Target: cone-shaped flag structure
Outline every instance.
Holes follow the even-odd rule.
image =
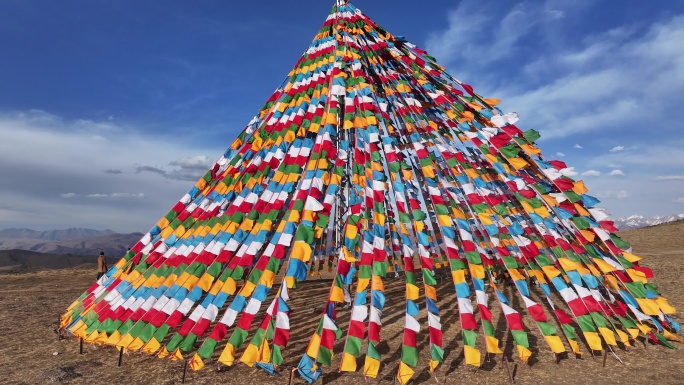
[[[391,35],[346,1],[338,1],[308,49],[267,103],[203,178],[113,267],[69,307],[61,320],[63,328],[88,342],[110,345],[176,359],[188,359],[192,368],[199,369],[210,359],[230,366],[237,361],[275,373],[282,364],[292,327],[290,300],[298,283],[327,266],[333,277],[327,301],[310,305],[322,310],[297,370],[300,376],[313,383],[338,353],[341,371],[357,371],[374,378],[381,371],[382,309],[391,304],[405,309],[400,361],[391,364],[400,384],[410,381],[423,353],[432,372],[443,362],[444,346],[435,274],[446,271],[454,286],[459,326],[466,364],[479,367],[484,353],[501,354],[492,311],[502,316],[522,362],[531,356],[529,332],[555,353],[601,350],[632,343],[640,335],[669,347],[679,326],[670,316],[675,310],[648,280],[653,274],[615,233],[615,227],[582,182],[569,178],[565,163],[546,159],[535,145],[539,133],[517,128],[518,115],[497,110],[498,99],[486,99],[448,73],[426,52],[400,37]],[[387,272],[404,274],[406,295],[401,299],[384,296]],[[420,333],[426,334],[430,349],[419,352]],[[349,313],[350,322],[337,322],[340,311]],[[523,325],[523,313],[529,314],[534,323]]]

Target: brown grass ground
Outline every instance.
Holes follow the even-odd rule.
[[[181,382],[183,362],[174,362],[136,353],[124,354],[122,367],[117,367],[118,353],[114,348],[86,346],[83,355],[78,354],[78,342],[71,338],[59,340],[54,332],[58,315],[91,284],[94,274],[92,270],[71,269],[0,275],[0,384],[35,384],[54,383],[77,384],[176,384]],[[602,368],[603,356],[592,359],[586,346],[582,345],[584,355],[581,359],[569,358],[556,363],[529,316],[525,314],[525,325],[530,328],[530,340],[534,354],[529,366],[519,362],[510,334],[506,330],[500,312],[494,311],[495,326],[505,355],[513,359],[510,367],[518,384],[628,384],[658,383],[663,384],[684,384],[684,353],[679,343],[677,350],[639,343],[625,350],[616,351],[625,364],[620,363],[610,355]],[[684,222],[621,233],[623,238],[633,244],[636,254],[646,257],[642,264],[654,270],[656,283],[673,305],[684,304],[684,287],[682,259],[684,255]],[[438,383],[509,384],[502,357],[498,355],[478,369],[464,365],[453,286],[447,280],[437,285],[444,333],[445,362],[435,373]],[[292,292],[292,338],[286,353],[284,367],[296,365],[319,318],[321,305],[329,289],[330,280],[311,280]],[[383,364],[378,379],[368,379],[368,383],[391,383],[397,369],[403,324],[403,280],[386,279],[388,303],[383,318],[382,338],[388,342],[381,345]],[[188,373],[187,384],[287,384],[288,378],[270,376],[261,370],[249,368],[242,364],[216,371],[216,364],[208,364],[202,371]],[[324,368],[323,383],[345,384],[363,383],[363,377],[357,374],[337,374],[343,339],[338,344],[333,368]],[[424,330],[419,340],[421,359],[413,383],[429,383],[435,381],[427,371],[427,337]],[[340,325],[346,326],[349,319],[349,309],[339,311]],[[507,293],[518,309],[524,307],[507,287]],[[491,303],[492,310],[496,310],[498,305]],[[296,378],[295,383],[304,383]]]

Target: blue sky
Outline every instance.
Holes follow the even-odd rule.
[[[0,134],[0,228],[25,227],[40,230],[72,227],[109,228],[119,231],[146,231],[182,196],[246,125],[297,61],[327,16],[333,1],[303,0],[292,2],[158,1],[122,2],[74,0],[68,2],[7,0],[0,2]],[[392,2],[360,0],[353,3],[389,31],[427,49],[459,79],[470,84],[483,96],[501,98],[504,112],[517,111],[522,129],[534,128],[543,134],[539,143],[546,157],[564,160],[615,217],[633,214],[656,215],[684,213],[684,119],[679,116],[684,102],[684,2],[530,0],[526,1],[400,1]]]

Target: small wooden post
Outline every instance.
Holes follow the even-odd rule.
[[[509,379],[509,380],[511,384],[515,384],[513,376],[512,376],[508,362],[508,358],[505,356],[504,355],[503,359]]]
[[[80,338],[79,341],[79,354],[83,354],[83,346],[84,342],[82,338]]]
[[[294,378],[294,374],[298,369],[293,367],[290,372],[290,376],[289,380],[288,385],[292,385]]]
[[[183,372],[182,379],[181,383],[184,384],[186,380],[187,373],[189,362],[190,361],[186,360],[185,361]]]
[[[605,350],[603,354],[604,354],[603,360],[602,367],[605,367],[606,365],[607,358],[608,354],[608,350]]]
[[[123,345],[121,348],[120,346],[118,362],[118,367],[121,367],[122,363],[123,354],[124,350]]]
[[[61,315],[58,315],[57,328],[57,336],[58,340],[60,340],[62,339],[61,328]]]

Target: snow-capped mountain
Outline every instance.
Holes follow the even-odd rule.
[[[645,217],[641,215],[633,215],[626,217],[614,218],[615,226],[620,230],[626,230],[656,225],[664,223],[676,221],[684,219],[684,214],[676,214],[674,215]]]

